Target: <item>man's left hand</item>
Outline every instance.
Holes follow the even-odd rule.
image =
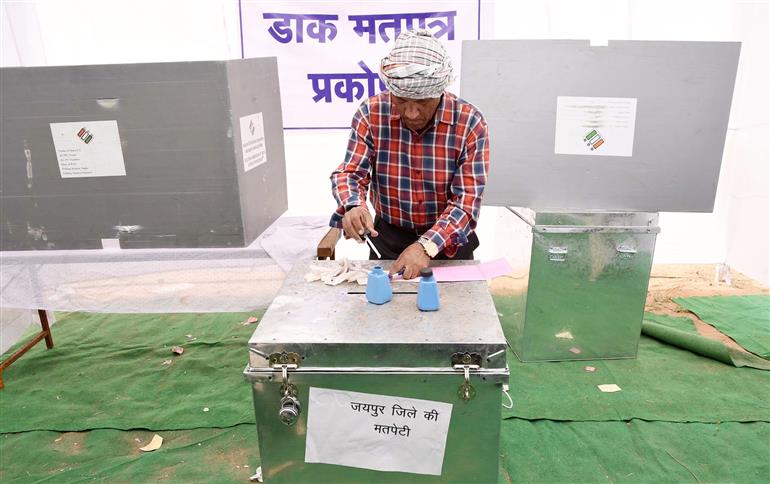
[[[415,242],[407,247],[400,255],[396,261],[392,265],[389,271],[391,275],[397,273],[403,269],[403,279],[413,279],[419,275],[420,270],[429,266],[430,259],[420,243]]]

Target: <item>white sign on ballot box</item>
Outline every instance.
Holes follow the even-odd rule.
[[[240,127],[241,135],[242,153],[244,168],[246,172],[267,162],[263,116],[261,112],[246,116],[240,118]]]
[[[333,464],[384,471],[393,471],[432,475],[441,475],[445,449],[452,408],[452,404],[441,402],[311,387],[309,393],[305,462]]]
[[[348,128],[355,110],[363,100],[386,89],[378,77],[379,61],[387,55],[399,33],[406,29],[427,28],[446,47],[455,67],[455,76],[459,77],[462,40],[478,39],[479,33],[479,0],[431,1],[389,1],[373,0],[362,2],[296,2],[273,0],[241,0],[241,27],[244,57],[277,56],[278,62],[284,123],[286,128]],[[457,80],[448,88],[453,91],[460,84]]]
[[[554,153],[559,154],[604,156],[620,156],[631,157],[633,153],[637,98],[582,97],[558,96],[556,109],[555,146]]]
[[[125,166],[117,121],[113,120],[99,120],[56,123],[49,123],[61,178],[73,178],[119,176],[126,176]],[[25,154],[29,163],[30,157],[29,150],[25,150]]]

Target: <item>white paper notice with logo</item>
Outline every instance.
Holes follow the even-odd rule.
[[[309,392],[309,401],[305,455],[305,462],[332,464],[384,471],[393,471],[432,475],[441,475],[445,449],[452,408],[452,404],[442,402],[310,387]]]
[[[580,97],[557,96],[555,140],[555,154],[585,155],[594,156],[632,156],[634,139],[637,98]]]
[[[125,176],[126,174],[118,128],[117,121],[113,120],[106,121],[93,121],[57,123],[50,123],[50,127],[60,172],[62,178]]]
[[[248,171],[258,166],[267,162],[265,138],[263,120],[263,114],[261,112],[246,116],[240,118],[240,125],[242,152],[244,166],[244,170]]]

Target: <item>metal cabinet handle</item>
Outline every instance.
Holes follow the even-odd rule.
[[[502,406],[507,409],[512,409],[513,407],[513,401],[510,395],[509,390],[509,385],[507,384],[503,384],[502,387],[502,391],[503,393],[507,398],[510,404],[511,405],[507,405],[504,403],[502,403]]]
[[[550,247],[548,251],[549,255],[549,260],[555,262],[562,262],[566,261],[567,256],[568,252],[568,247]]]
[[[619,254],[620,258],[625,258],[627,259],[633,257],[637,252],[636,248],[621,245],[616,248],[616,249]]]

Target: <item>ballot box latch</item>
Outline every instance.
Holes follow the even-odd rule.
[[[289,370],[296,370],[300,365],[301,358],[298,353],[288,352],[282,352],[280,353],[274,353],[269,356],[269,363],[271,368],[276,371],[281,371],[282,383],[280,389],[280,398],[279,418],[281,422],[288,426],[294,425],[298,419],[301,412],[301,405],[297,395],[297,386],[290,382],[290,377]]]
[[[478,353],[459,352],[453,354],[451,358],[452,365],[455,370],[463,371],[464,379],[463,383],[459,386],[457,394],[459,398],[466,402],[475,397],[476,391],[470,382],[470,374],[472,370],[478,370],[481,368],[482,358]]]

